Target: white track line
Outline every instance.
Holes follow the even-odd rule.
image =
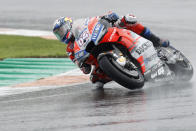
[[[19,29],[15,29],[5,28],[0,28],[0,34],[13,35],[29,36],[40,36],[38,37],[45,36],[54,36],[52,32],[51,31],[47,31],[35,30]]]
[[[19,94],[28,92],[39,91],[43,90],[54,89],[64,87],[76,85],[87,83],[89,82],[84,82],[82,83],[77,83],[65,85],[59,86],[48,86],[32,87],[8,87],[10,86],[4,87],[0,87],[0,96],[4,96],[8,95]],[[83,75],[79,69],[75,69],[58,75],[56,76],[72,76]]]
[[[33,87],[0,87],[0,97],[3,96],[13,95],[25,93],[37,91],[39,91],[51,89],[63,88],[65,87],[77,85],[82,84],[88,83],[89,82],[85,82],[81,83],[76,83],[67,85],[59,86],[49,86]]]
[[[52,32],[48,31],[35,30],[19,29],[4,28],[0,28],[0,34],[12,35],[29,36],[36,36],[41,37],[54,36]],[[50,89],[55,88],[60,88],[60,86],[53,86],[49,87],[51,86],[43,87],[44,86],[40,87],[0,87],[0,96],[4,96],[8,95],[19,94],[27,92],[38,91]],[[81,69],[75,69],[58,75],[56,76],[74,76],[83,75],[83,73],[79,70]],[[79,83],[75,84],[64,85],[63,87],[75,85],[78,85]],[[85,81],[84,83],[86,83]]]
[[[67,76],[65,75],[71,76],[75,76],[84,75],[80,69],[79,68],[77,69],[73,69],[75,70],[68,71],[64,73],[62,73],[56,76]]]
[[[31,36],[46,37],[50,36],[52,37],[54,36],[52,32],[48,31],[35,30],[19,29],[2,28],[0,28],[0,34],[8,35],[12,35],[27,36]],[[13,87],[15,88],[11,87],[0,87],[0,96],[4,96],[8,95],[19,94],[27,92],[38,91],[45,90],[53,88],[61,88],[58,86],[54,86],[48,87],[50,86],[45,87],[41,86],[43,87]],[[82,75],[82,72],[78,69],[74,69],[76,70],[72,70],[58,75],[56,76],[66,76],[64,75],[73,76]],[[78,84],[73,84],[65,85],[62,87],[68,86],[75,85],[79,84],[77,83]]]

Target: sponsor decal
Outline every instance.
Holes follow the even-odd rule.
[[[164,75],[164,71],[165,72],[163,67],[162,67],[157,70],[159,71],[155,71],[157,72],[151,74],[151,78],[153,79],[158,76],[163,75]]]
[[[111,41],[113,37],[116,32],[116,28],[115,27],[109,39],[107,40],[110,41]]]
[[[95,27],[94,28],[92,35],[92,41],[95,42],[96,42],[97,39],[99,35],[101,30],[102,30],[103,25],[101,23],[97,23]]]
[[[152,67],[151,70],[152,72],[156,70],[164,64],[161,62],[159,62],[159,63]]]
[[[82,50],[76,53],[75,54],[75,59],[80,59],[88,53],[84,50]]]
[[[136,52],[140,55],[144,52],[150,47],[152,46],[152,43],[149,41],[148,41],[144,43],[136,49]]]
[[[90,35],[88,31],[89,30],[84,30],[86,31],[83,31],[80,35],[78,42],[78,45],[81,47],[86,43]]]
[[[166,76],[161,78],[155,78],[154,81],[157,82],[169,81],[174,80],[174,75],[168,75],[170,76]]]
[[[144,61],[145,65],[146,65],[150,62],[158,57],[157,54],[158,53],[155,53],[149,57],[145,58]]]

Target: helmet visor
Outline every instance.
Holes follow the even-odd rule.
[[[57,39],[58,39],[62,41],[64,37],[68,32],[68,28],[66,24],[63,24],[62,26],[54,30],[54,34],[56,35]]]

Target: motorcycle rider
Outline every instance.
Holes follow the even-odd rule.
[[[169,42],[170,41],[161,39],[150,31],[147,27],[145,27],[137,21],[136,17],[133,15],[128,14],[124,16],[120,17],[115,13],[114,12],[110,12],[107,14],[102,16],[98,16],[99,18],[105,20],[110,23],[114,26],[119,28],[123,28],[129,30],[130,30],[143,37],[151,41],[155,47],[161,47],[159,46],[165,47],[169,46]],[[57,39],[66,44],[67,44],[67,48],[66,50],[71,60],[75,63],[74,56],[74,50],[73,52],[75,38],[72,32],[72,24],[74,24],[72,18],[66,17],[61,17],[56,20],[54,24],[53,33],[56,35]],[[90,76],[90,79],[93,84],[93,86],[95,89],[99,88],[103,88],[103,85],[108,82],[112,80],[111,79],[105,75],[99,67],[94,67],[94,68]],[[89,74],[91,71],[91,65],[87,64],[83,64],[83,65],[81,68],[84,74]]]

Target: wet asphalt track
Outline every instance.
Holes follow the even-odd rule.
[[[85,84],[78,86],[65,87],[35,92],[24,93],[24,94],[0,97],[0,130],[5,131],[54,131],[58,130],[67,131],[72,130],[85,131],[89,130],[98,131],[148,131],[196,131],[196,122],[196,78],[194,77],[190,83],[176,83],[172,85],[163,85],[159,84],[155,85],[148,84],[144,89],[132,92],[123,88],[116,84],[109,84],[104,91],[92,91],[89,84]],[[170,40],[174,46],[181,50],[192,62],[195,68],[196,62],[195,47],[196,30],[195,26],[196,20],[195,16],[196,8],[196,4],[195,0],[148,0],[148,3],[141,1],[133,1],[127,0],[123,3],[110,0],[106,1],[100,0],[99,2],[92,0],[74,1],[69,1],[70,6],[66,6],[67,8],[63,9],[64,4],[62,0],[50,1],[44,0],[28,2],[24,0],[7,0],[0,4],[0,25],[4,27],[45,29],[47,30],[51,28],[52,21],[58,16],[71,14],[75,17],[86,16],[99,15],[112,9],[120,14],[125,14],[132,11],[141,21],[159,35]],[[80,5],[73,6],[76,1]],[[84,6],[83,3],[88,3],[88,6]],[[105,3],[100,8],[101,2]]]
[[[48,131],[53,131],[58,130],[67,131],[71,130],[86,131],[90,130],[97,131],[115,130],[116,131],[122,130],[131,131],[129,130],[138,131],[147,131],[145,130],[154,131],[194,131],[196,128],[195,119],[196,121],[196,102],[194,89],[192,84],[181,84],[174,86],[158,86],[148,87],[139,91],[131,92],[122,88],[115,84],[111,84],[103,91],[92,91],[89,84],[84,84],[79,87],[75,86],[43,91],[39,92],[27,93],[20,95],[16,95],[0,98],[0,125],[1,123],[0,130],[5,131]]]

